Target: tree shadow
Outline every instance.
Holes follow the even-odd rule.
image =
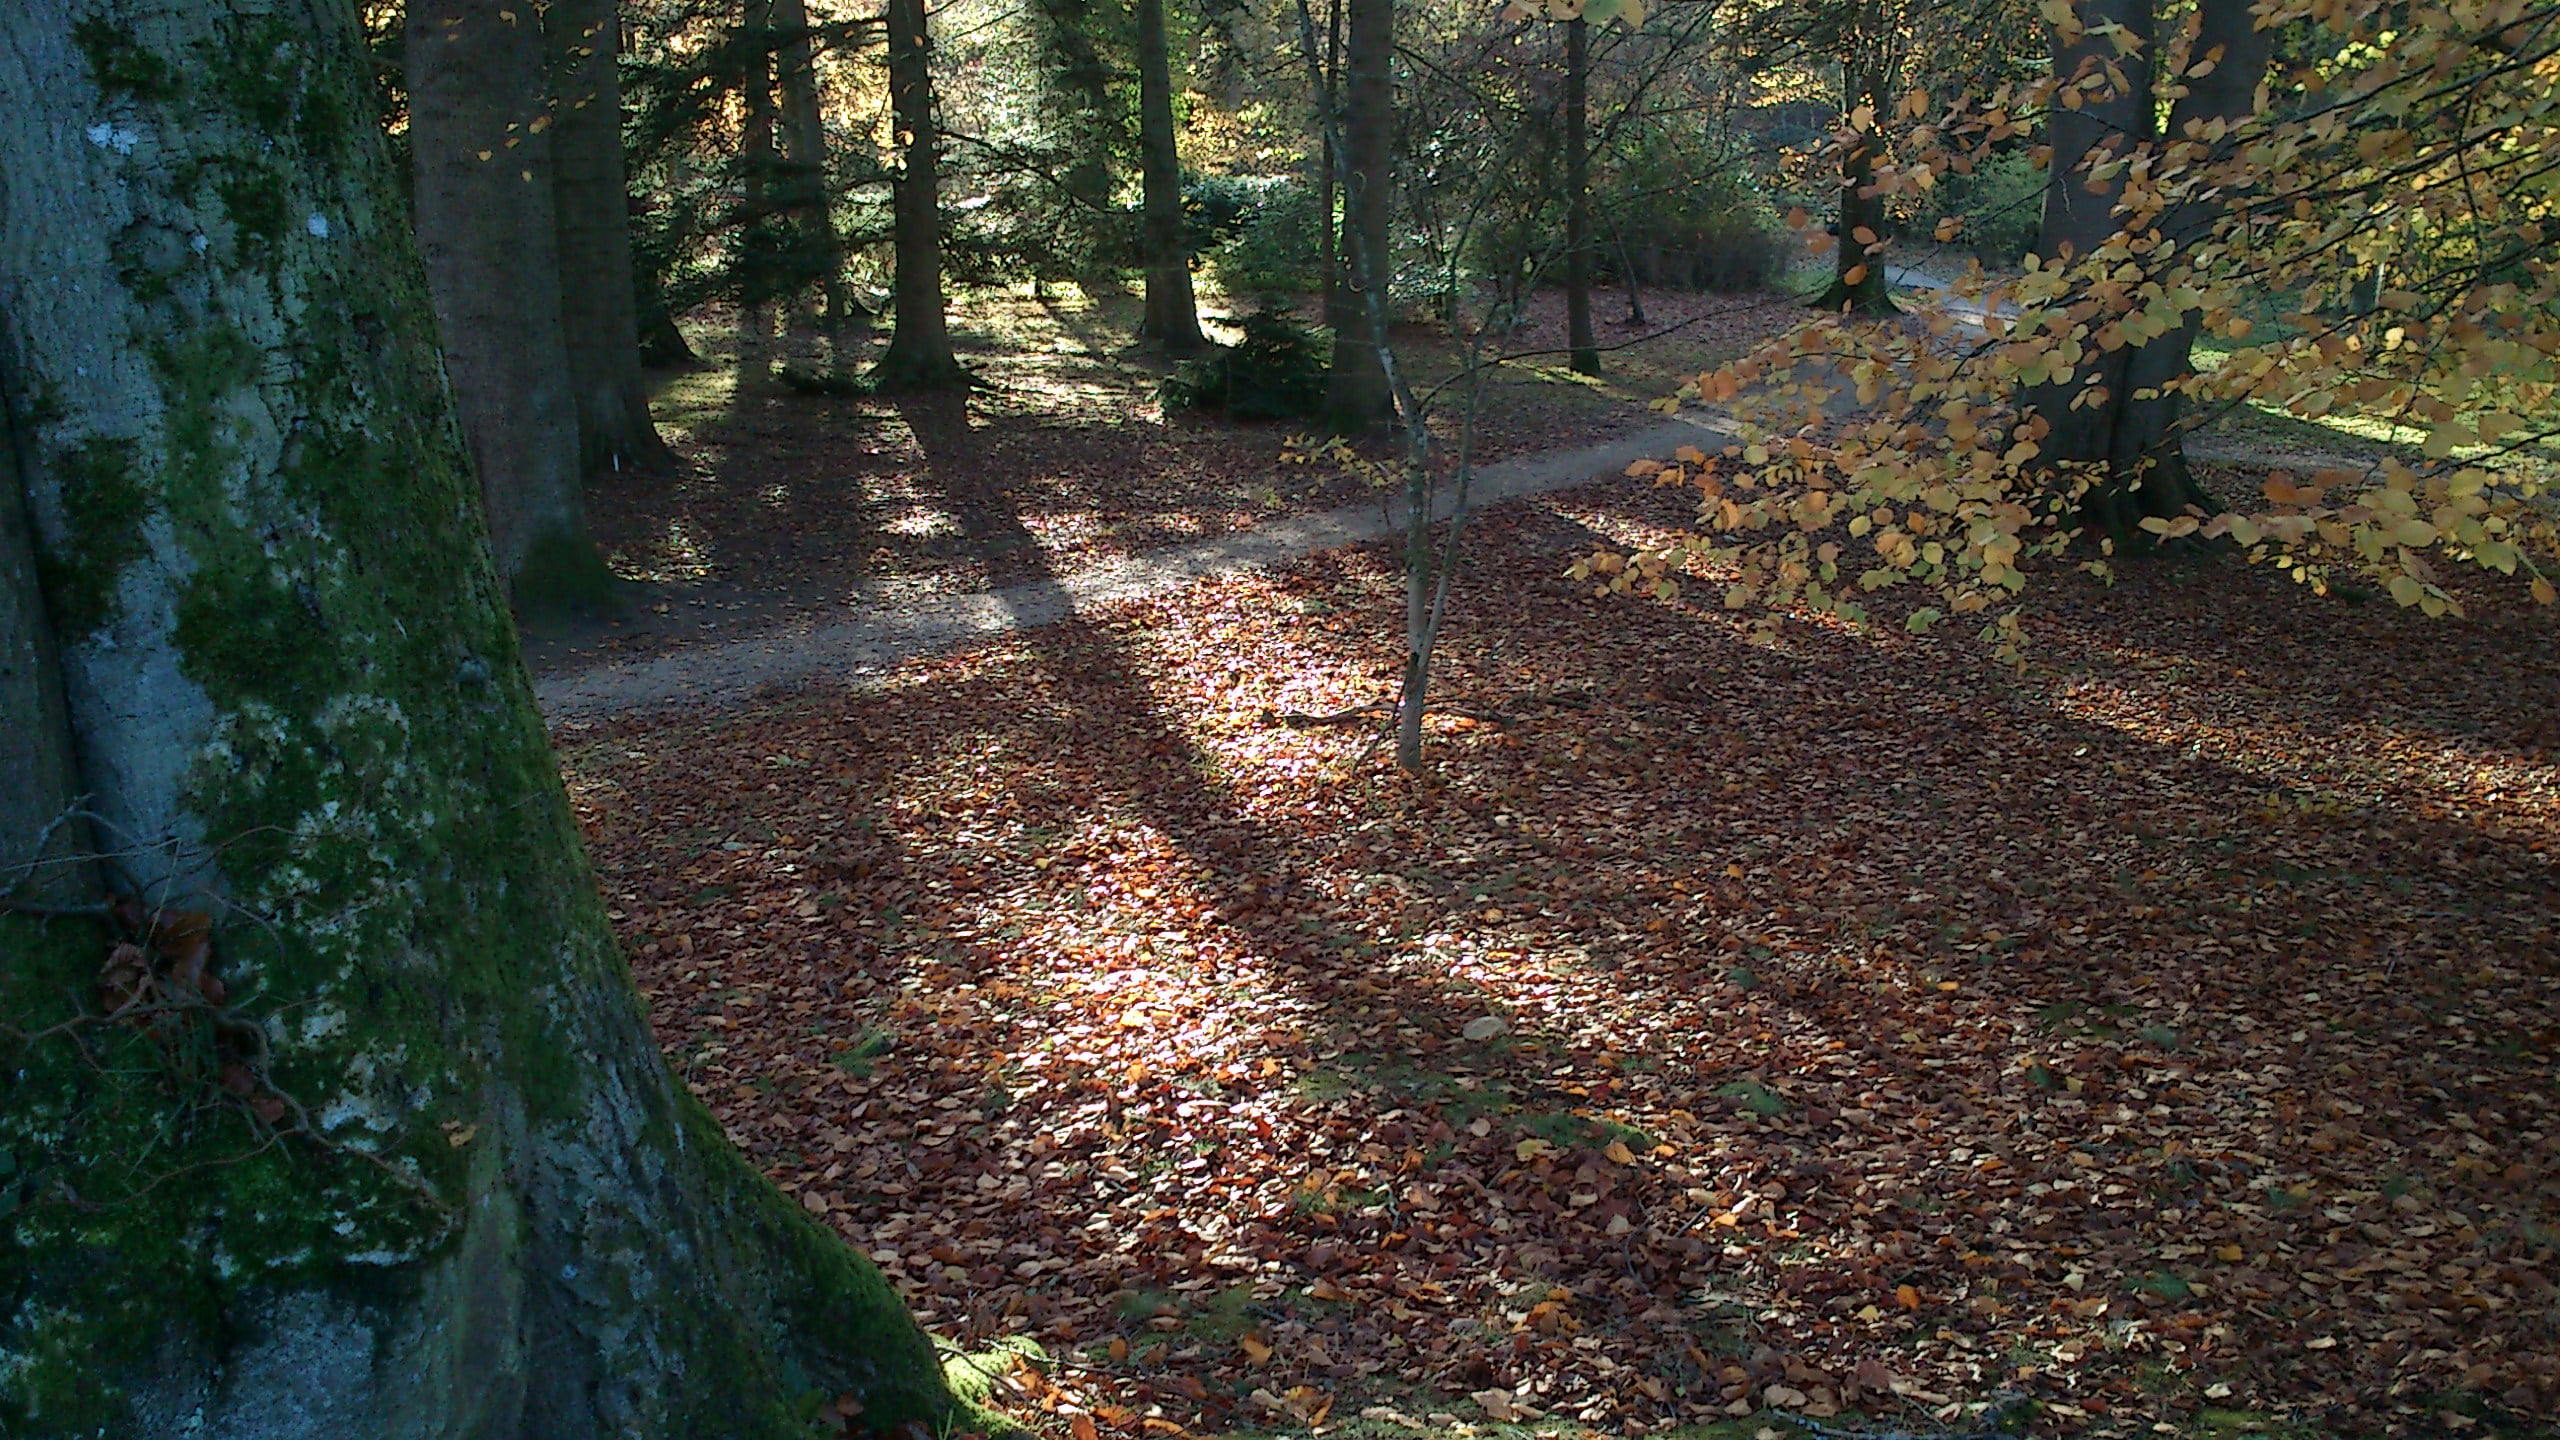
[[[902,687],[657,739],[698,769],[744,747],[828,776],[817,804],[788,765],[771,782],[683,792],[728,824],[821,825],[901,876],[902,959],[853,927],[852,963],[817,949],[772,983],[802,987],[830,1045],[884,1023],[918,1054],[874,1090],[831,1079],[724,1107],[770,1168],[825,1191],[847,1233],[886,1251],[937,1322],[1083,1342],[1175,1335],[1098,1385],[1231,1418],[1250,1390],[1351,1386],[1376,1361],[1446,1396],[1561,1377],[1555,1396],[1668,1419],[1779,1383],[1844,1385],[1860,1357],[2002,1384],[1966,1355],[2136,1332],[2175,1339],[2177,1362],[2296,1396],[2445,1375],[2452,1354],[2508,1374],[2553,1341],[2548,1315],[2453,1344],[2416,1332],[2315,1352],[2300,1342],[2449,1298],[2429,1267],[2459,1264],[2469,1285],[2549,1283],[2530,1231],[2555,1198],[2547,1033],[2560,1033],[2560,907],[2544,856],[2461,820],[2366,807],[2258,812],[2261,777],[2056,709],[2036,691],[1957,683],[1865,638],[1804,628],[1767,651],[1711,611],[1627,601],[1599,626],[1550,562],[1604,538],[1568,517],[1518,510],[1486,525],[1487,560],[1529,580],[1461,589],[1443,689],[1508,704],[1519,724],[1439,735],[1430,787],[1352,773],[1304,785],[1359,744],[1354,736],[1251,737],[1250,706],[1196,684],[1201,673],[1281,654],[1314,692],[1383,674],[1392,576],[1378,551],[1349,551],[922,664]],[[944,495],[971,545],[1017,554],[1030,527],[993,499]],[[2303,1280],[2367,1262],[2377,1224],[2400,1237],[2392,1298]],[[2076,1397],[2145,1363],[2122,1346],[2089,1366],[2005,1380]],[[1234,1318],[1280,1358],[1243,1364],[1211,1300],[1244,1287]],[[737,864],[765,888],[823,883],[807,858]],[[926,447],[971,444],[964,410],[910,416]],[[1520,1321],[1553,1288],[1570,1296],[1543,1322]],[[2404,1197],[2442,1223],[2410,1236]],[[657,969],[661,996],[701,990]]]

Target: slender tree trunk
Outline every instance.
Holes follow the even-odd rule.
[[[2105,77],[2110,64],[2125,82],[2079,92],[2087,98],[2076,108],[2056,106],[2047,118],[2052,154],[2038,249],[2046,264],[2071,263],[2086,257],[2117,235],[2120,179],[2091,180],[2091,165],[2149,143],[2155,136],[2153,0],[2081,0],[2082,33],[2070,39],[2055,34],[2053,72],[2067,83],[2086,76]],[[2092,347],[2067,383],[2029,388],[2021,399],[2043,431],[2037,463],[2090,482],[2081,502],[2082,522],[2121,542],[2140,539],[2139,521],[2146,516],[2176,516],[2196,496],[2182,474],[2168,472],[2149,484],[2139,465],[2119,469],[2118,432],[2131,388],[2131,349]],[[2101,26],[2118,26],[2136,47],[2127,55]]]
[[[1164,0],[1135,0],[1141,103],[1140,129],[1145,251],[1145,311],[1140,333],[1175,354],[1195,353],[1208,345],[1200,326],[1186,248],[1180,163],[1177,147],[1171,69]]]
[[[739,368],[742,382],[761,386],[771,381],[774,330],[770,304],[780,291],[785,247],[779,236],[773,188],[779,167],[772,67],[773,0],[745,0],[741,14],[743,124],[741,138],[742,191],[742,265],[739,280]]]
[[[2178,386],[2193,374],[2192,353],[2198,323],[2191,315],[2168,333],[2133,348],[2127,362],[2124,398],[2110,446],[2110,463],[2116,474],[2141,476],[2146,488],[2157,487],[2192,504],[2200,498],[2182,448],[2185,396]],[[2208,162],[2214,147],[2201,138],[2202,128],[2216,121],[2239,121],[2251,114],[2271,57],[2271,35],[2255,27],[2251,0],[2200,0],[2188,66],[2211,58],[2210,73],[2186,79],[2187,91],[2171,107],[2166,147],[2189,147],[2185,158],[2171,157],[2172,167],[2187,171]],[[2169,265],[2182,272],[2195,265],[2194,248],[2209,239],[2224,210],[2218,199],[2197,197],[2180,202],[2160,222],[2161,235],[2176,246]]]
[[[585,529],[577,413],[562,317],[552,165],[541,39],[533,10],[500,0],[414,0],[407,13],[405,44],[416,221],[456,402],[487,507],[489,536],[499,566],[527,602],[547,604],[602,600],[610,584]]]
[[[1385,313],[1392,262],[1394,0],[1346,0],[1347,28],[1343,82],[1343,228],[1346,286],[1338,308],[1327,407],[1337,427],[1364,429],[1391,413],[1393,401],[1372,322]]]
[[[471,469],[442,374],[423,270],[368,102],[371,77],[351,6],[314,0],[94,0],[13,15],[0,70],[0,396],[23,464],[7,501],[32,515],[78,779],[113,828],[112,884],[135,904],[123,922],[0,914],[0,1145],[16,1166],[0,1258],[0,1429],[14,1436],[257,1436],[264,1440],[602,1440],[606,1437],[805,1437],[856,1401],[865,1429],[960,1422],[926,1341],[870,1266],[756,1174],[656,1053],[585,863],[483,537]]]
[[[1571,370],[1581,374],[1598,375],[1602,368],[1591,316],[1591,235],[1589,149],[1587,132],[1588,26],[1578,15],[1565,24],[1565,152],[1566,226],[1565,283]]]
[[[1882,235],[1886,221],[1884,200],[1874,192],[1874,171],[1888,83],[1884,65],[1862,56],[1842,60],[1843,120],[1853,126],[1853,139],[1844,154],[1838,209],[1839,217],[1834,279],[1816,303],[1819,308],[1874,314],[1896,313],[1881,257],[1868,255],[1867,246]],[[1867,123],[1857,123],[1862,111]]]
[[[617,0],[552,0],[545,17],[551,54],[554,194],[561,316],[577,421],[582,469],[589,474],[667,461],[669,454],[651,419],[643,374],[616,56],[621,34]]]
[[[1317,210],[1321,231],[1320,281],[1328,326],[1338,335],[1350,325],[1343,302],[1348,284],[1342,260],[1338,186],[1339,158],[1334,140],[1342,121],[1340,106],[1343,0],[1328,0],[1324,62],[1318,94],[1321,168]]]
[[[891,340],[874,371],[875,382],[887,388],[923,389],[965,385],[969,377],[954,355],[948,335],[941,263],[936,121],[925,0],[887,0],[887,38],[892,112],[901,162],[893,184],[895,243],[894,326]]]
[[[831,335],[850,322],[854,313],[846,283],[844,248],[834,221],[830,183],[831,169],[815,62],[815,51],[804,0],[772,0],[772,19],[782,37],[778,53],[785,139],[802,245],[808,246],[820,271],[820,292],[825,306],[819,324]],[[795,306],[795,314],[805,314],[804,307]]]

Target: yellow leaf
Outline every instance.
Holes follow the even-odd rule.
[[[1251,1365],[1258,1367],[1268,1363],[1273,1353],[1273,1348],[1256,1334],[1248,1333],[1239,1338],[1238,1346]]]
[[[2549,605],[2560,601],[2560,589],[2556,589],[2549,579],[2537,578],[2531,582],[2529,589],[2532,596],[2538,603]]]
[[[1621,1141],[1612,1141],[1603,1151],[1604,1156],[1616,1164],[1631,1165],[1637,1160],[1632,1151]]]

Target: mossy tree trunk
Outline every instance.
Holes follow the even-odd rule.
[[[1144,315],[1140,333],[1175,354],[1197,353],[1208,345],[1200,325],[1185,239],[1181,170],[1177,144],[1170,52],[1164,0],[1135,0],[1141,103],[1140,127],[1145,278]]]
[[[533,10],[504,0],[412,0],[406,15],[405,70],[410,99],[415,218],[456,405],[486,501],[489,536],[501,571],[529,601],[600,599],[609,586],[585,526],[577,412],[563,322],[543,44]]]
[[[588,475],[665,462],[671,457],[652,420],[643,372],[617,62],[620,28],[617,0],[551,0],[544,17],[551,72],[554,199],[561,316],[583,469]]]
[[[892,337],[873,373],[874,382],[889,389],[926,389],[965,386],[969,377],[956,358],[948,334],[941,260],[937,132],[925,0],[887,0],[886,21],[891,104],[900,163],[893,180],[894,276]]]
[[[338,0],[106,1],[20,12],[0,50],[0,377],[13,511],[30,517],[74,791],[92,795],[114,889],[166,909],[160,924],[0,912],[0,1433],[18,1436],[458,1437],[804,1436],[823,1407],[854,1397],[869,1428],[940,1419],[953,1405],[925,1339],[867,1264],[758,1177],[663,1065],[599,904],[520,661],[439,357],[424,275],[371,108],[354,12]]]
[[[1386,314],[1392,265],[1394,0],[1345,0],[1347,29],[1341,80],[1342,154],[1337,158],[1342,194],[1342,290],[1331,310],[1335,331],[1327,405],[1336,426],[1363,429],[1391,415],[1394,404],[1377,331]]]

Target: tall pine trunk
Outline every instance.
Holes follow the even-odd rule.
[[[830,159],[815,62],[816,54],[804,0],[773,0],[772,19],[781,39],[777,50],[786,154],[791,175],[793,209],[798,218],[799,244],[807,248],[819,275],[819,291],[825,309],[816,319],[830,335],[855,318],[846,282],[844,248],[833,218]],[[805,306],[795,306],[795,316],[806,316]]]
[[[936,121],[925,0],[887,0],[887,40],[892,116],[900,162],[892,192],[895,260],[893,334],[872,376],[884,388],[919,389],[965,385],[969,377],[954,355],[948,334],[941,262]]]
[[[609,583],[585,528],[577,412],[563,322],[543,48],[533,11],[501,0],[413,0],[407,13],[404,52],[410,99],[415,221],[459,415],[485,499],[490,542],[500,568],[526,600],[539,604],[601,599]]]
[[[0,54],[0,450],[14,457],[5,507],[32,517],[62,723],[39,701],[26,743],[95,800],[127,917],[0,915],[0,1150],[15,1162],[0,1246],[0,1432],[26,1437],[91,1435],[512,1440],[805,1436],[852,1399],[867,1430],[952,1417],[931,1348],[871,1267],[757,1175],[656,1053],[584,859],[481,531],[479,499],[440,365],[425,279],[369,103],[370,75],[351,7],[329,0],[103,1],[20,12]]]
[[[643,373],[616,55],[621,35],[617,0],[552,0],[545,16],[551,62],[553,186],[561,316],[583,469],[589,474],[664,462],[670,455],[651,418]]]
[[[1177,148],[1170,59],[1164,0],[1135,0],[1141,99],[1140,126],[1145,287],[1144,315],[1140,334],[1176,354],[1195,353],[1208,345],[1199,323],[1186,246],[1180,164]]]
[[[1391,414],[1393,399],[1381,353],[1392,265],[1394,0],[1345,0],[1347,31],[1342,70],[1342,153],[1341,157],[1343,284],[1333,309],[1335,332],[1326,406],[1336,426],[1363,429]]]
[[[771,381],[774,329],[770,303],[782,291],[786,259],[774,190],[779,171],[773,75],[773,0],[743,0],[740,34],[742,229],[742,265],[739,277],[739,369],[742,380],[759,386]]]
[[[1578,15],[1565,25],[1565,152],[1566,226],[1565,284],[1571,369],[1580,374],[1598,375],[1602,369],[1591,316],[1591,234],[1589,156],[1587,128],[1588,23]]]

